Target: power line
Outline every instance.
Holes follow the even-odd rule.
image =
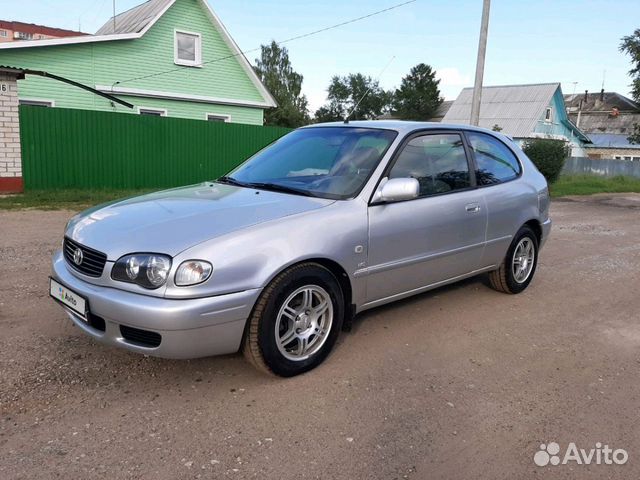
[[[415,2],[418,0],[409,0],[404,2],[355,18],[310,32],[282,40],[275,43],[280,45],[298,40],[312,36],[331,30],[361,21],[399,8]],[[120,84],[141,80],[180,71],[184,71],[183,67],[179,67],[168,70],[145,75],[115,82],[114,86]],[[200,66],[216,63],[250,53],[260,51],[262,47],[259,47],[242,51],[238,53],[228,55],[201,63]]]

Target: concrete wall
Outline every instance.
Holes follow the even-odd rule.
[[[0,73],[0,85],[4,86],[5,91],[0,87],[0,192],[14,192],[22,190],[22,171],[20,137],[18,106],[18,90],[16,77],[12,75]]]
[[[640,162],[634,162],[621,160],[605,159],[596,159],[585,157],[571,157],[565,164],[563,173],[574,174],[590,174],[610,177],[622,175],[636,177],[640,177]]]

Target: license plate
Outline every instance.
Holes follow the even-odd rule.
[[[81,316],[81,317],[86,319],[87,309],[87,301],[82,297],[65,286],[50,278],[50,295],[53,299],[66,306]]]

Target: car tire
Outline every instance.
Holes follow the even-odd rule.
[[[500,292],[511,294],[516,294],[520,293],[526,289],[530,283],[535,273],[537,265],[539,248],[536,234],[530,227],[525,225],[518,231],[513,240],[502,263],[498,269],[489,273],[489,278],[491,287]]]
[[[247,324],[243,346],[244,356],[256,367],[264,372],[284,377],[289,377],[301,374],[314,368],[324,361],[332,349],[340,333],[344,319],[344,297],[339,283],[333,273],[321,265],[309,262],[297,265],[278,275],[264,290],[257,301]]]

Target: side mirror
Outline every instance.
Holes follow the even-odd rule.
[[[419,196],[420,186],[418,180],[414,178],[393,178],[382,182],[379,186],[373,199],[374,203],[381,203],[386,202],[390,203],[415,199]]]

